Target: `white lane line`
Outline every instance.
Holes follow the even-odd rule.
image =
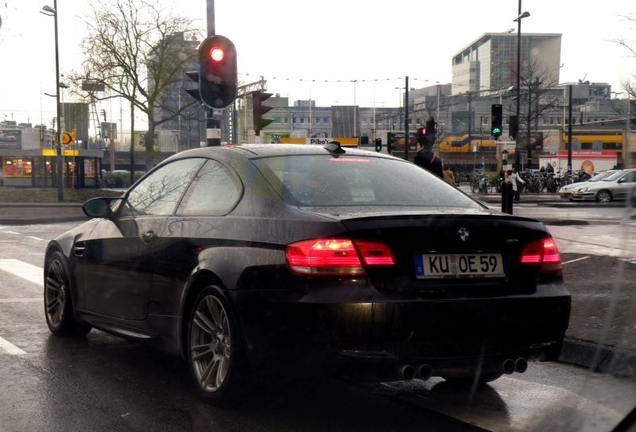
[[[4,233],[12,234],[16,235],[20,235],[20,233],[19,232],[11,231],[4,231]]]
[[[38,297],[36,298],[20,298],[4,299],[0,299],[0,304],[15,303],[19,303],[38,302],[42,302],[43,298]]]
[[[44,241],[44,239],[38,237],[32,236],[26,236],[29,238],[40,241]]]
[[[11,343],[5,339],[1,337],[0,338],[0,348],[4,349],[6,352],[12,355],[24,355],[27,353]]]
[[[586,256],[582,257],[568,261],[562,263],[562,265],[564,265],[580,261],[585,260],[591,258],[591,256]]]
[[[0,270],[10,273],[23,278],[41,286],[43,285],[43,268],[15,259],[0,259]]]

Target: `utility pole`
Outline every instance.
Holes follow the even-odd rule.
[[[405,156],[405,160],[409,160],[409,148],[410,144],[409,129],[409,120],[408,97],[408,91],[409,87],[408,80],[408,76],[406,76],[405,79],[404,107],[404,128]]]
[[[206,107],[206,146],[220,146],[221,142],[221,125],[220,119],[216,116],[213,108]],[[214,36],[215,36],[215,7],[214,0],[207,0],[207,12],[206,16],[207,20],[207,30],[208,38]]]

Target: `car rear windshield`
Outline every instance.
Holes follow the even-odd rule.
[[[481,208],[476,202],[452,186],[425,170],[405,160],[355,155],[343,155],[336,157],[329,155],[291,155],[260,158],[253,162],[286,202],[300,206],[412,206]]]

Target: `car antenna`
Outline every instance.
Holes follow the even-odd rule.
[[[326,150],[333,154],[342,154],[347,152],[341,147],[341,143],[338,141],[330,141],[330,142],[322,147],[326,149]]]

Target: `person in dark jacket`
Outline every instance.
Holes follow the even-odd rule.
[[[432,152],[432,145],[429,145],[425,137],[420,137],[418,140],[418,150],[414,160],[415,164],[435,174],[442,179],[444,178],[442,161]]]

